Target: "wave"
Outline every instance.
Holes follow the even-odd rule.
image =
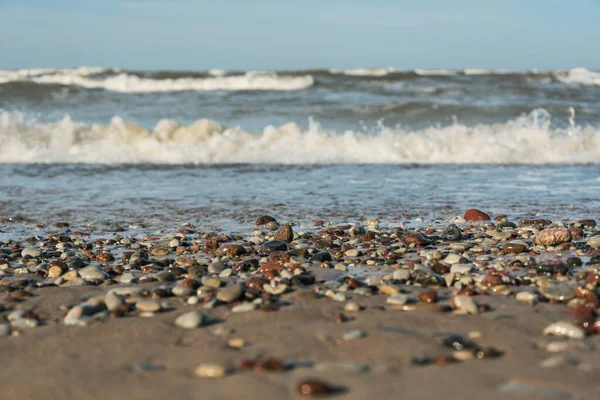
[[[351,131],[339,132],[328,130],[311,120],[307,130],[292,122],[279,127],[268,126],[261,131],[252,133],[236,127],[228,127],[209,119],[201,119],[190,125],[182,125],[173,120],[162,120],[151,130],[116,117],[107,125],[91,125],[73,121],[68,117],[53,123],[37,123],[16,112],[0,112],[0,163],[77,163],[100,164],[144,163],[157,164],[228,164],[232,163],[271,164],[365,164],[378,163],[401,164],[411,163],[432,164],[559,164],[600,164],[600,130],[589,126],[585,127],[572,124],[569,130],[553,129],[549,113],[541,108],[526,115],[500,124],[468,126],[456,123],[452,125],[415,130],[379,126],[376,132],[368,133]]]
[[[574,68],[569,71],[566,75],[561,74],[557,74],[557,79],[565,83],[596,86],[600,86],[600,72],[591,71],[587,69],[583,68]]]
[[[211,77],[202,78],[188,77],[160,79],[148,78],[128,73],[120,73],[120,70],[108,70],[100,68],[82,67],[78,69],[65,69],[61,70],[47,69],[5,71],[0,71],[0,84],[14,82],[31,82],[39,84],[73,86],[89,89],[101,89],[109,91],[125,93],[139,93],[189,91],[240,91],[261,90],[284,91],[301,90],[314,85],[314,79],[311,75],[301,76],[281,76],[273,72],[249,71],[242,75],[226,76],[226,71],[216,70],[210,71]]]
[[[385,68],[368,68],[346,69],[331,69],[327,71],[332,74],[339,74],[351,76],[371,76],[376,77],[385,76],[398,71],[398,70],[392,67]]]
[[[458,71],[453,70],[441,69],[416,69],[415,68],[414,73],[420,76],[450,76],[457,75]]]

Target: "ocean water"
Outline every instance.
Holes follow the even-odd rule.
[[[58,220],[104,227],[114,223],[152,231],[188,222],[211,229],[237,231],[250,230],[253,219],[264,213],[309,226],[317,219],[358,221],[376,216],[391,223],[448,218],[473,206],[513,218],[542,216],[554,219],[598,218],[600,214],[600,72],[579,68],[568,71],[398,70],[393,68],[286,71],[135,71],[83,67],[75,69],[0,70],[0,214],[4,236],[26,231],[34,223],[49,224]]]

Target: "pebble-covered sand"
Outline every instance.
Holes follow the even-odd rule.
[[[63,222],[31,227],[31,237],[0,242],[0,386],[5,399],[130,399],[167,398],[188,399],[385,398],[412,399],[421,398],[552,399],[577,400],[598,398],[600,362],[596,348],[600,343],[600,299],[600,229],[594,220],[552,221],[543,219],[521,220],[473,209],[445,221],[382,223],[376,219],[343,223],[316,220],[309,226],[258,215],[252,234],[244,236],[200,231],[188,223],[173,230],[178,233],[139,237],[120,227],[104,232]]]

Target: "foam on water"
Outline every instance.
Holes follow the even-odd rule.
[[[565,75],[558,74],[557,77],[559,80],[565,83],[587,85],[600,86],[600,72],[591,71],[587,69],[583,68],[573,68]]]
[[[39,123],[26,119],[21,113],[0,112],[0,163],[81,163],[104,164],[134,163],[169,164],[219,164],[240,163],[261,164],[266,163],[289,164],[375,164],[379,163],[468,164],[600,164],[600,130],[589,126],[584,127],[573,124],[568,131],[552,127],[550,113],[540,109],[516,119],[499,124],[468,126],[457,123],[442,127],[433,127],[417,130],[380,126],[376,132],[368,133],[353,131],[337,132],[328,130],[311,120],[306,130],[293,122],[279,127],[268,126],[259,132],[248,132],[240,128],[224,126],[214,121],[203,119],[187,126],[172,120],[161,120],[151,131],[116,117],[107,125],[89,125],[73,121],[68,116],[56,123]]]
[[[368,68],[346,69],[330,69],[329,72],[333,74],[339,74],[351,76],[372,76],[374,77],[385,76],[398,71],[392,67],[388,67],[386,68]]]
[[[126,73],[121,73],[98,77],[92,76],[106,72],[119,72],[119,70],[106,70],[99,68],[82,67],[78,69],[65,69],[61,70],[45,69],[30,70],[0,71],[0,83],[17,82],[31,82],[41,84],[53,84],[82,87],[89,89],[103,89],[109,91],[125,93],[140,93],[186,91],[214,91],[218,90],[227,91],[261,90],[287,91],[304,89],[314,85],[314,80],[311,75],[299,76],[281,76],[274,72],[249,71],[243,75],[225,76],[226,71],[212,70],[210,78],[192,78],[158,79],[145,78]]]
[[[451,76],[456,75],[459,73],[457,71],[444,69],[415,69],[414,71],[417,75],[424,76]]]

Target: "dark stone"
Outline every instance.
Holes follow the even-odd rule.
[[[561,261],[547,261],[538,265],[537,268],[538,273],[551,274],[560,274],[565,275],[569,270],[569,266]]]
[[[592,256],[588,262],[587,265],[596,265],[600,264],[600,255],[594,255],[596,256]]]
[[[578,267],[582,265],[582,260],[578,257],[568,257],[566,261],[569,266],[574,267]]]
[[[277,222],[275,218],[270,216],[265,216],[267,215],[259,217],[257,220],[256,220],[254,225],[257,227],[265,225],[271,222]]]
[[[457,241],[461,239],[462,237],[462,233],[459,227],[455,224],[450,224],[444,228],[440,235],[442,239],[449,241]]]
[[[505,229],[513,229],[517,228],[517,225],[515,223],[508,221],[504,222],[502,222],[497,224],[496,227],[497,231],[502,231]]]
[[[310,261],[314,262],[316,261],[321,262],[328,261],[332,261],[332,257],[330,253],[328,252],[322,251],[324,252],[319,252],[313,255],[310,259]]]
[[[271,252],[278,251],[287,251],[288,249],[288,244],[282,241],[274,241],[276,240],[272,241],[266,242],[262,245],[261,250],[264,254],[270,254]]]

